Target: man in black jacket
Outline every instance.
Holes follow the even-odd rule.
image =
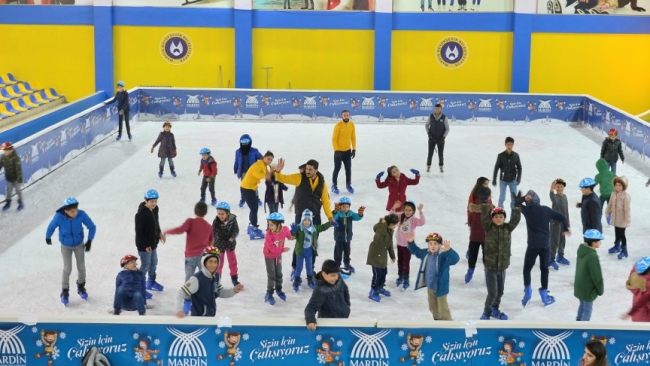
[[[148,290],[163,291],[164,287],[156,282],[156,269],[158,260],[156,250],[159,242],[164,243],[166,239],[164,233],[162,233],[159,223],[157,200],[159,196],[157,191],[152,189],[145,192],[144,202],[140,203],[138,210],[135,216],[135,223],[136,245],[141,261],[140,271],[146,275],[149,274],[146,286]],[[151,298],[151,294],[147,292],[147,298]]]
[[[619,156],[623,165],[624,163],[624,155],[622,149],[622,144],[621,140],[617,138],[618,132],[616,129],[612,128],[609,131],[609,137],[604,139],[601,149],[600,157],[606,160],[608,164],[608,168],[614,173],[616,173],[616,166]]]
[[[437,148],[439,161],[439,166],[440,172],[443,172],[444,158],[443,154],[444,154],[445,139],[449,132],[449,124],[446,116],[442,112],[442,106],[439,104],[435,104],[434,111],[429,117],[425,125],[428,137],[427,173],[429,172],[432,161],[432,156],[435,149]]]
[[[308,330],[315,330],[317,326],[316,319],[316,312],[319,318],[348,318],[350,313],[351,302],[348,288],[344,281],[339,275],[340,267],[332,260],[327,260],[323,262],[322,271],[316,274],[316,287],[313,292],[304,312]]]
[[[509,188],[511,195],[517,195],[517,186],[521,183],[522,167],[521,162],[518,154],[513,151],[514,141],[513,137],[506,137],[505,142],[506,150],[498,155],[494,169],[492,182],[495,187],[497,183],[497,174],[500,169],[499,180],[499,184],[500,192],[498,206],[502,208],[506,197],[506,188]],[[514,201],[511,200],[511,209],[514,210]]]
[[[118,135],[115,139],[119,141],[121,139],[122,131],[122,127],[123,121],[125,121],[127,133],[129,140],[133,139],[132,138],[130,131],[129,117],[130,109],[129,97],[128,92],[124,88],[125,83],[122,81],[117,82],[117,92],[114,97],[110,100],[105,102],[104,105],[113,103],[117,100],[118,106],[119,124]]]

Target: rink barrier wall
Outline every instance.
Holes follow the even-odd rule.
[[[311,365],[384,366],[404,364],[417,365],[493,365],[572,366],[578,364],[587,341],[597,339],[605,343],[609,362],[613,365],[639,365],[650,360],[650,345],[647,338],[647,326],[631,323],[610,324],[583,322],[546,323],[482,321],[471,322],[435,321],[404,322],[366,319],[353,320],[319,319],[316,331],[306,329],[304,319],[292,318],[283,319],[253,318],[231,319],[226,317],[177,319],[173,317],[128,317],[128,322],[122,317],[65,317],[39,318],[30,316],[0,318],[1,345],[0,366],[46,365],[48,358],[55,364],[79,364],[91,347],[100,348],[112,365],[143,364],[204,366],[211,365]]]

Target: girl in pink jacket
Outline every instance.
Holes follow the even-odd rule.
[[[284,252],[288,252],[290,248],[285,246],[285,240],[294,240],[290,230],[286,227],[282,225],[284,222],[284,216],[280,213],[276,212],[270,214],[267,219],[268,227],[264,243],[263,252],[265,258],[265,262],[267,274],[267,291],[265,295],[265,301],[272,305],[276,304],[273,295],[274,288],[277,295],[281,300],[286,301],[286,296],[282,289],[282,273],[281,256]]]
[[[609,250],[609,253],[615,253],[619,252],[618,259],[628,258],[627,242],[625,234],[626,228],[631,224],[630,209],[630,205],[631,199],[626,190],[628,185],[628,179],[624,176],[613,178],[614,191],[611,195],[605,213],[608,218],[608,222],[615,227],[615,246]]]
[[[413,201],[409,200],[403,204],[403,212],[397,213],[399,220],[397,230],[397,236],[398,278],[396,281],[396,287],[402,285],[405,291],[410,287],[409,277],[410,271],[410,265],[411,253],[408,248],[408,241],[407,237],[410,235],[415,235],[415,231],[416,227],[425,225],[426,221],[423,211],[423,204],[417,206],[419,217],[415,216],[416,205]],[[398,202],[394,202],[394,210],[402,205]]]

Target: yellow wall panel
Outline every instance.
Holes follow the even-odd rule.
[[[557,93],[588,94],[633,114],[642,113],[650,108],[650,39],[650,35],[598,34],[561,34],[533,33],[531,48],[530,93]]]
[[[269,71],[269,89],[291,89],[358,90],[373,89],[374,53],[374,31],[362,30],[314,30],[292,29],[253,29],[253,88],[266,88],[266,72],[262,67],[273,67]]]
[[[500,92],[509,92],[511,87],[512,33],[506,32],[460,32],[438,31],[392,31],[392,61],[391,90],[422,91],[428,90],[443,91]],[[468,57],[463,65],[453,69],[447,68],[438,62],[436,55],[438,43],[447,37],[458,37],[467,45]]]
[[[94,55],[94,32],[92,26],[36,25],[6,25],[0,24],[0,32],[6,44],[0,46],[0,74],[11,73],[18,79],[28,81],[33,88],[55,88],[58,93],[65,95],[67,101],[74,101],[95,92]]]
[[[234,35],[234,28],[202,28],[115,26],[113,30],[114,39],[115,79],[125,81],[127,88],[141,85],[160,86],[209,88],[224,87],[234,87],[235,66]],[[171,32],[180,32],[186,35],[191,41],[193,49],[191,57],[183,64],[171,64],[162,57],[160,49],[161,43],[164,37]]]

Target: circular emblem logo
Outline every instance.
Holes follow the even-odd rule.
[[[160,51],[163,58],[168,62],[175,65],[179,65],[185,63],[191,58],[193,50],[193,46],[190,38],[182,32],[173,32],[164,36],[160,44]]]
[[[456,69],[461,67],[467,59],[468,55],[468,48],[466,44],[461,38],[451,36],[453,37],[446,37],[439,42],[436,49],[436,57],[439,63],[444,67],[450,69]]]

